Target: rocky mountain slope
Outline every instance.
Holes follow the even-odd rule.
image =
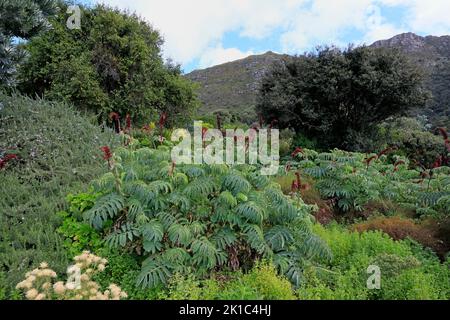
[[[282,60],[286,56],[270,52],[260,55],[255,55],[239,60],[201,70],[193,71],[185,76],[200,85],[200,97],[202,104],[201,113],[211,113],[215,111],[224,110],[240,114],[245,118],[245,115],[251,116],[255,101],[260,80],[274,62]],[[398,47],[425,69],[428,76],[427,83],[434,96],[429,106],[429,111],[420,110],[420,113],[425,113],[438,125],[444,125],[449,122],[450,114],[450,36],[437,37],[433,36],[422,37],[412,33],[404,33],[387,40],[376,41],[372,46],[377,47]]]

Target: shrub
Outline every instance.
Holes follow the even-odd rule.
[[[19,95],[7,96],[0,93],[0,153],[7,151],[18,155],[19,159],[9,163],[0,173],[0,255],[1,267],[4,271],[7,296],[13,293],[15,285],[26,269],[36,265],[41,261],[51,261],[56,271],[61,272],[67,263],[67,257],[60,234],[55,231],[61,220],[55,213],[66,208],[65,197],[68,193],[84,191],[88,182],[107,171],[101,158],[101,152],[98,148],[102,145],[116,145],[116,137],[108,131],[102,131],[87,119],[74,112],[72,108],[64,104],[54,103],[43,100],[33,100]]]
[[[389,148],[374,154],[368,154],[354,153],[337,150],[318,154],[305,149],[303,153],[297,153],[295,161],[291,161],[291,167],[315,179],[315,186],[320,192],[323,197],[329,199],[335,203],[335,207],[342,213],[355,212],[362,212],[368,204],[372,203],[392,201],[406,210],[413,211],[420,215],[442,216],[450,214],[450,180],[448,179],[450,168],[446,166],[438,166],[431,170],[421,171],[414,169],[409,169],[409,160],[403,157],[392,154],[395,148]]]
[[[107,259],[108,263],[104,271],[94,276],[93,279],[102,287],[107,287],[109,283],[117,283],[128,295],[128,299],[135,300],[153,300],[158,299],[158,296],[164,288],[160,287],[151,288],[144,289],[136,286],[136,279],[140,272],[140,259],[134,255],[105,248],[98,249],[99,254]]]
[[[320,145],[326,148],[347,147],[352,144],[352,133],[364,133],[382,121],[412,108],[425,106],[429,93],[424,88],[424,76],[420,69],[398,50],[390,48],[350,47],[344,50],[334,47],[319,48],[315,51],[302,56],[290,57],[273,66],[263,79],[257,102],[257,111],[269,119],[277,119],[282,128],[293,128],[319,140]]]
[[[169,62],[164,62],[161,55],[162,37],[148,22],[134,14],[107,7],[103,5],[87,6],[80,5],[83,27],[79,30],[71,30],[66,27],[68,3],[60,2],[58,14],[50,20],[52,27],[49,31],[34,37],[24,45],[29,53],[29,58],[20,66],[19,87],[24,94],[43,96],[56,100],[70,102],[80,110],[88,111],[106,121],[110,112],[118,112],[124,119],[128,113],[135,122],[154,121],[160,111],[168,112],[168,124],[187,123],[197,106],[197,100],[193,84],[182,77],[180,67]]]
[[[359,232],[379,230],[387,234],[395,240],[403,240],[409,237],[427,247],[434,248],[438,245],[439,239],[434,238],[433,234],[429,229],[417,224],[412,220],[396,216],[392,217],[377,217],[366,222],[356,224],[351,228]]]
[[[442,265],[436,256],[417,246],[407,241],[394,241],[386,235],[380,232],[364,232],[360,234],[346,230],[341,226],[335,224],[325,228],[317,224],[314,229],[329,245],[333,254],[333,259],[326,270],[305,272],[305,277],[302,285],[297,292],[300,299],[378,299],[382,300],[397,299],[450,299],[450,285],[448,280],[450,276],[449,261]],[[376,265],[380,267],[381,273],[381,290],[368,290],[366,283],[369,275],[366,271],[369,265]]]
[[[245,294],[242,296],[236,296],[236,293],[241,292],[249,291],[254,293],[253,297],[247,297],[253,300],[294,300],[295,296],[293,292],[291,283],[285,278],[277,275],[276,267],[266,263],[261,264],[258,264],[248,273],[228,284],[225,289],[221,291],[220,298],[224,300],[233,299],[237,299],[239,300],[245,298]]]
[[[223,275],[217,274],[206,280],[198,280],[193,275],[183,276],[177,273],[169,282],[168,289],[160,294],[158,298],[172,300],[294,300],[295,296],[291,284],[286,278],[278,276],[276,268],[268,263],[259,263],[253,267],[249,273],[245,274],[238,272]]]

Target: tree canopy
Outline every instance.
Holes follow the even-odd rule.
[[[16,66],[23,54],[13,43],[14,38],[28,39],[49,28],[50,24],[47,18],[57,12],[56,1],[52,0],[2,0],[0,3],[0,87],[11,87],[15,85]]]
[[[104,119],[111,112],[116,112],[123,116],[129,113],[134,120],[142,122],[156,117],[157,113],[166,111],[172,124],[190,117],[197,105],[197,101],[193,85],[181,77],[180,67],[170,62],[164,62],[161,53],[162,37],[151,25],[136,15],[99,5],[91,8],[81,6],[81,29],[68,29],[66,23],[68,16],[64,3],[59,13],[51,22],[52,29],[30,40],[25,46],[30,56],[20,69],[20,90],[27,94],[43,96],[48,98],[71,102],[80,109],[94,112]]]
[[[333,147],[350,148],[353,136],[366,133],[376,124],[392,116],[406,112],[410,108],[424,106],[429,96],[423,85],[423,74],[404,55],[393,49],[362,47],[350,47],[344,50],[333,47],[320,48],[315,52],[286,59],[282,63],[276,64],[263,80],[256,109],[268,120],[276,119],[281,127],[289,127],[310,137],[317,137],[325,147]]]

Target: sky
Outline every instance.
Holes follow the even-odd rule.
[[[441,35],[450,34],[450,0],[87,0],[92,3],[104,3],[114,7],[131,10],[152,24],[164,37],[163,53],[165,58],[170,58],[182,65],[182,69],[187,73],[195,69],[204,68],[268,51],[291,54],[299,54],[313,50],[316,46],[333,44],[342,47],[350,43],[357,44],[370,44],[377,40],[386,39],[403,32],[413,32],[420,35]]]

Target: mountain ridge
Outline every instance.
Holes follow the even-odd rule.
[[[248,57],[203,69],[193,71],[184,76],[200,85],[199,96],[202,103],[199,114],[207,114],[220,111],[234,113],[241,117],[244,122],[248,118],[255,118],[254,108],[259,84],[261,79],[273,63],[290,56],[269,51],[263,54],[247,56]],[[416,63],[425,69],[428,76],[427,85],[432,92],[434,98],[429,104],[427,114],[438,125],[445,124],[450,117],[450,35],[436,36],[421,36],[410,32],[397,35],[389,39],[376,41],[369,46],[376,47],[392,47],[399,48]]]

